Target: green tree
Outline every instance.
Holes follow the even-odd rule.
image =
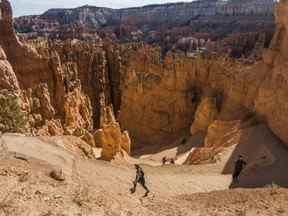
[[[21,109],[19,97],[11,92],[10,92],[6,90],[1,90],[0,93],[0,131],[5,133],[6,132],[22,132],[25,130],[26,120],[26,116],[22,109]]]

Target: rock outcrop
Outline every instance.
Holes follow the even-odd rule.
[[[101,155],[104,160],[112,160],[115,156],[123,151],[129,154],[131,153],[131,141],[129,135],[127,131],[122,132],[119,124],[115,119],[112,108],[109,106],[103,109],[104,115],[103,123],[102,128],[96,131],[94,135],[96,143],[96,146],[101,147],[102,147],[102,155]]]
[[[11,65],[8,61],[3,49],[2,49],[0,45],[0,89],[2,89],[15,90],[13,91],[19,90],[19,84],[16,76]]]
[[[288,110],[287,105],[287,98],[288,100],[287,91],[288,91],[287,86],[288,79],[286,70],[288,63],[288,53],[287,49],[288,41],[288,28],[287,30],[288,20],[287,16],[288,10],[288,3],[285,1],[281,1],[277,5],[275,10],[276,30],[274,37],[271,43],[270,48],[266,50],[263,54],[263,58],[265,70],[267,71],[267,75],[264,81],[260,87],[258,95],[255,102],[256,111],[265,119],[274,133],[279,137],[286,143],[288,143],[288,138],[286,126],[288,122],[288,118],[286,118]]]
[[[194,135],[198,132],[205,131],[206,131],[208,127],[215,119],[218,113],[216,101],[216,98],[210,97],[204,97],[201,101],[197,109],[195,114],[195,118],[193,123],[191,127],[191,134]]]
[[[59,43],[48,41],[37,41],[31,44],[20,42],[14,31],[12,23],[12,9],[9,1],[5,0],[0,3],[2,14],[2,18],[0,21],[0,71],[1,75],[0,82],[0,89],[7,89],[17,91],[23,95],[23,107],[25,103],[25,110],[29,116],[30,132],[35,135],[68,135],[77,134],[86,141],[93,145],[94,141],[93,137],[94,127],[99,128],[100,124],[100,93],[106,95],[107,100],[103,102],[103,106],[111,102],[112,93],[110,92],[109,81],[110,77],[108,71],[113,75],[113,70],[108,70],[105,52],[102,47],[98,47],[93,43],[87,43],[76,41],[68,41]],[[78,129],[85,131],[85,133],[77,133]],[[110,60],[112,65],[114,56]]]

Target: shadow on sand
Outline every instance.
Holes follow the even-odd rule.
[[[247,129],[247,133],[245,133],[241,136],[239,146],[238,144],[231,156],[227,162],[223,170],[223,174],[232,174],[234,167],[235,162],[239,156],[237,155],[242,155],[247,163],[247,165],[241,174],[239,183],[231,183],[230,188],[250,188],[263,187],[269,185],[275,184],[284,187],[288,187],[288,174],[287,170],[288,160],[288,148],[264,125],[259,125],[252,128]]]

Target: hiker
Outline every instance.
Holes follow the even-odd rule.
[[[199,97],[198,94],[197,90],[195,89],[194,88],[191,92],[191,100],[192,104],[197,103],[199,98],[197,97]]]
[[[162,165],[165,165],[167,161],[167,159],[165,155],[162,159]]]
[[[130,191],[132,194],[136,192],[137,183],[139,183],[146,191],[145,195],[144,196],[144,197],[148,196],[149,192],[150,192],[146,185],[145,180],[145,176],[143,175],[145,175],[143,170],[139,165],[135,164],[136,173],[136,177],[134,182],[133,183],[134,187],[130,189]]]
[[[171,164],[175,164],[175,159],[173,158],[171,158],[170,161]]]
[[[69,86],[67,78],[65,76],[64,81],[64,85],[65,93],[67,94],[69,91]]]
[[[185,145],[187,142],[186,138],[183,138],[182,142],[181,140],[181,145]]]
[[[247,163],[244,161],[242,156],[240,154],[238,158],[238,159],[235,163],[235,165],[233,175],[233,182],[239,182],[239,177],[242,171],[246,165]]]

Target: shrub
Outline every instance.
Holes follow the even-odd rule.
[[[0,131],[5,133],[6,132],[13,132],[11,133],[18,132],[23,132],[25,128],[26,122],[26,116],[24,112],[22,111],[19,98],[17,95],[7,90],[1,90],[0,93]]]

